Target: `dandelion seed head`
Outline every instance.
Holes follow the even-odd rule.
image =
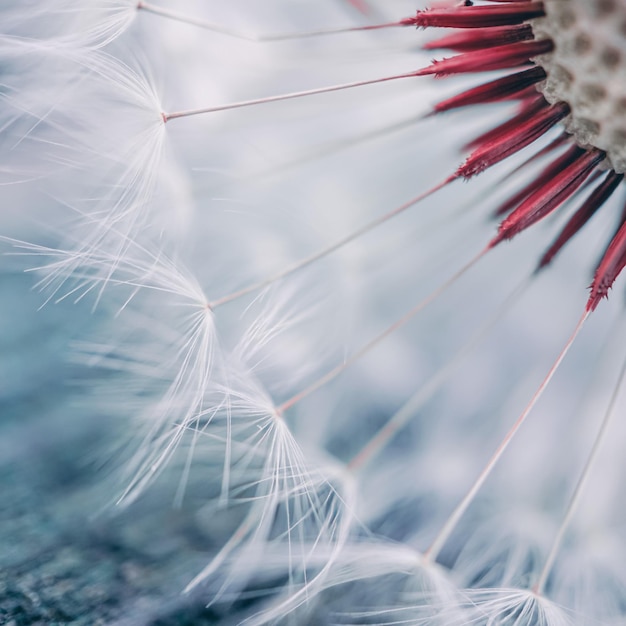
[[[416,23],[425,27],[453,27],[461,29],[461,33],[436,40],[427,47],[458,50],[461,54],[435,62],[417,74],[442,76],[506,69],[511,75],[464,92],[440,104],[441,110],[514,98],[522,102],[517,115],[469,143],[473,151],[450,180],[459,177],[470,178],[517,154],[564,122],[569,133],[570,150],[556,157],[544,171],[497,210],[496,215],[504,215],[496,235],[489,244],[490,249],[518,235],[556,211],[571,204],[580,190],[587,190],[588,197],[540,260],[539,268],[544,267],[610,197],[621,182],[624,162],[624,54],[626,50],[623,34],[626,8],[619,2],[593,3],[552,0],[548,2],[501,2],[491,0],[477,5],[470,3],[417,12]],[[616,231],[596,268],[587,305],[587,312],[592,312],[605,297],[626,263],[625,251],[626,229]],[[519,66],[540,63],[535,77],[529,79],[528,71],[516,71]],[[594,189],[592,184],[607,166],[610,174]],[[523,30],[525,21],[538,30],[528,39],[529,31]],[[558,143],[547,149],[548,153],[558,147]]]

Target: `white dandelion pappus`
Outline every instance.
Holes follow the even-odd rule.
[[[66,0],[53,0],[43,5],[35,0],[27,0],[19,5],[7,4],[0,9],[3,33],[12,37],[43,42],[54,46],[72,48],[101,48],[114,41],[128,28],[136,13],[136,2],[132,0],[98,0],[94,2],[73,2]]]

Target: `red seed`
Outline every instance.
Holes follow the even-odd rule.
[[[473,140],[463,146],[463,150],[472,150],[503,135],[520,124],[528,120],[543,109],[548,105],[545,99],[542,95],[534,92],[533,96],[523,101],[517,114],[512,118],[492,129],[483,133]]]
[[[584,153],[584,149],[577,146],[572,146],[567,152],[556,159],[545,168],[543,172],[510,198],[498,207],[494,213],[497,216],[506,215],[515,208],[527,197],[532,193],[545,185]]]
[[[434,107],[434,111],[438,113],[465,106],[498,101],[507,99],[523,91],[528,87],[546,78],[546,74],[542,67],[534,67],[527,70],[503,77],[463,92],[439,103]]]
[[[490,243],[490,247],[493,247],[502,241],[510,239],[548,215],[570,197],[584,182],[591,172],[606,156],[604,152],[597,150],[585,151],[570,165],[562,171],[550,181],[535,191],[509,216],[501,223],[498,233]]]
[[[613,171],[609,171],[603,182],[597,186],[588,198],[569,220],[557,238],[540,260],[538,267],[540,269],[548,265],[565,244],[583,227],[596,212],[612,195],[624,178],[624,174],[617,174]]]
[[[414,76],[434,75],[438,77],[461,73],[468,73],[489,71],[519,66],[529,62],[531,58],[550,52],[553,48],[553,42],[548,39],[543,40],[519,42],[482,50],[482,49],[460,54],[454,57],[434,61],[429,67],[416,71]]]
[[[487,48],[492,47],[529,40],[533,39],[532,27],[528,24],[521,24],[510,26],[498,27],[470,30],[462,30],[428,43],[422,47],[427,50],[442,49],[449,49],[460,52],[464,52],[476,50],[483,50]]]
[[[602,298],[607,297],[609,291],[617,277],[626,264],[626,222],[623,222],[619,230],[610,243],[599,264],[594,275],[594,279],[590,287],[591,292],[587,304],[587,311],[594,311]]]
[[[551,106],[541,97],[539,110],[535,113],[531,114],[527,120],[520,123],[508,123],[501,126],[501,132],[492,139],[485,142],[474,151],[456,173],[460,177],[469,178],[480,173],[489,167],[503,160],[527,146],[543,135],[559,121],[568,115],[570,110],[568,104],[560,103]]]
[[[519,1],[503,2],[496,5],[460,6],[445,8],[430,9],[419,11],[414,19],[417,27],[424,27],[481,28],[519,24],[531,19],[545,16],[543,1]]]

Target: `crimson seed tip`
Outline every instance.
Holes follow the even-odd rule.
[[[592,171],[604,157],[604,153],[597,150],[585,151],[577,148],[572,155],[572,162],[552,178],[528,196],[500,225],[499,234],[502,238],[510,239],[545,217],[571,197],[583,184]]]
[[[543,2],[527,0],[522,1],[501,3],[497,5],[469,5],[421,10],[417,12],[415,19],[416,26],[423,28],[432,27],[457,28],[469,29],[474,28],[484,28],[520,24],[530,19],[541,17],[545,15]]]
[[[458,31],[427,43],[421,47],[426,50],[447,49],[462,52],[477,50],[533,39],[532,27],[528,24]]]
[[[597,211],[612,195],[624,178],[624,174],[617,174],[613,171],[609,171],[605,178],[593,191],[566,224],[554,242],[542,257],[538,265],[537,270],[544,268],[550,263],[566,243],[581,230],[584,225],[593,217]]]
[[[433,61],[431,65],[419,71],[415,76],[433,75],[440,77],[464,73],[477,73],[518,67],[528,64],[533,57],[548,53],[553,50],[553,44],[549,39],[537,41],[525,41],[502,45],[491,48],[474,50],[452,57]]]
[[[622,221],[620,228],[609,244],[595,272],[593,281],[590,287],[590,294],[587,306],[589,311],[595,310],[601,300],[606,297],[614,282],[626,265],[626,222]]]
[[[442,112],[470,105],[487,103],[505,100],[519,94],[527,88],[546,78],[545,71],[540,67],[534,67],[529,69],[491,81],[440,102],[434,106],[435,112]]]

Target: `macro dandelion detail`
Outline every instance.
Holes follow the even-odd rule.
[[[0,399],[3,410],[3,480],[10,505],[2,520],[3,549],[0,612],[2,623],[546,625],[622,623],[626,615],[622,486],[624,332],[618,285],[626,262],[626,5],[623,0],[435,0],[428,6],[370,0],[157,2],[52,0],[0,8],[2,245]]]

